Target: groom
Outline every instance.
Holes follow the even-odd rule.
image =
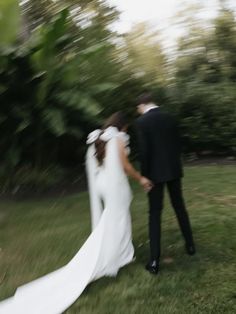
[[[146,265],[146,269],[153,274],[157,274],[159,270],[159,262],[161,250],[160,246],[161,240],[161,215],[163,207],[164,187],[167,186],[170,199],[173,207],[183,236],[185,240],[185,244],[186,252],[190,255],[195,255],[195,249],[190,222],[186,209],[182,193],[181,178],[183,175],[181,161],[181,154],[179,134],[177,124],[171,115],[162,111],[154,102],[151,94],[147,93],[139,96],[137,107],[138,112],[141,116],[137,121],[138,140],[139,140],[142,175],[148,178],[153,182],[154,186],[148,195],[149,201],[149,230],[151,257],[150,262]]]

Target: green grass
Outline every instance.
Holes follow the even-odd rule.
[[[144,265],[149,256],[149,247],[147,241],[147,204],[145,196],[137,185],[133,186],[135,197],[132,206],[133,234],[137,258],[136,262],[122,269],[116,278],[103,278],[94,283],[90,284],[79,299],[66,313],[70,314],[75,313],[85,314],[154,313],[162,314],[175,313],[236,313],[236,232],[235,228],[236,218],[236,166],[204,166],[200,167],[187,167],[184,182],[184,189],[185,197],[192,223],[198,252],[196,256],[190,257],[185,254],[182,239],[173,212],[167,199],[163,217],[162,244],[163,251],[160,276],[154,277],[144,270]],[[60,199],[18,202],[0,202],[0,298],[3,299],[13,294],[17,286],[43,275],[67,263],[81,246],[89,234],[90,228],[89,204],[87,192]],[[170,258],[167,264],[166,257]]]

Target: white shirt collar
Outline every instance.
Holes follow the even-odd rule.
[[[153,103],[150,103],[145,106],[144,114],[145,114],[151,110],[154,109],[158,108],[160,106],[157,106],[157,105]]]

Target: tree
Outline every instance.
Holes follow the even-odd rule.
[[[165,84],[165,78],[166,80],[165,71],[165,57],[162,48],[159,33],[151,30],[148,24],[141,23],[134,26],[134,27],[130,32],[126,34],[124,38],[124,42],[123,46],[121,50],[121,58],[123,56],[124,67],[136,78],[142,78],[147,84],[157,85],[161,85]]]
[[[7,169],[12,171],[22,161],[31,161],[38,169],[53,159],[56,163],[60,140],[63,136],[72,137],[78,141],[82,140],[84,135],[95,122],[101,109],[99,103],[95,99],[96,95],[114,88],[114,84],[101,79],[100,73],[93,79],[95,73],[91,72],[91,60],[95,60],[94,56],[101,50],[106,49],[106,45],[101,44],[88,47],[77,52],[70,43],[74,41],[74,36],[67,33],[71,22],[68,18],[68,10],[63,10],[59,15],[55,16],[53,20],[38,27],[29,41],[20,47],[4,50],[0,55],[1,76],[0,81],[0,101],[2,105],[0,112],[0,127],[6,136],[1,139],[0,147],[6,153],[1,155]]]
[[[235,104],[236,96],[234,87],[235,73],[235,29],[236,25],[233,13],[227,10],[223,9],[212,23],[211,27],[205,30],[199,25],[197,29],[195,22],[193,29],[189,28],[188,33],[180,40],[179,44],[178,57],[176,61],[176,72],[175,83],[172,87],[172,94],[178,100],[171,100],[178,109],[178,113],[183,130],[185,145],[189,149],[197,151],[207,150],[228,152],[235,153],[235,140],[234,140],[236,112]]]

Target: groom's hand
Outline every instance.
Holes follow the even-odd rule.
[[[148,193],[149,192],[150,192],[153,187],[153,183],[147,178],[146,177],[142,177],[140,180],[140,182],[141,186],[145,189],[143,190]]]

